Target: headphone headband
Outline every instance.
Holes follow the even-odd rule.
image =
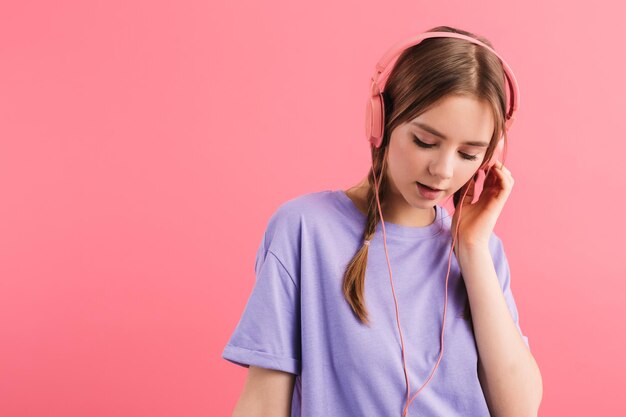
[[[376,64],[376,71],[372,77],[372,81],[370,93],[371,97],[379,95],[382,89],[378,86],[379,78],[386,69],[390,67],[391,62],[396,60],[405,49],[418,44],[423,40],[428,38],[443,37],[463,39],[486,48],[499,58],[503,66],[506,77],[508,81],[510,95],[509,100],[509,109],[505,117],[505,125],[508,130],[514,121],[514,114],[519,107],[519,88],[515,77],[511,69],[504,59],[494,50],[484,43],[472,37],[453,32],[440,32],[425,32],[404,40],[398,42],[391,47]],[[381,79],[385,81],[388,74]]]

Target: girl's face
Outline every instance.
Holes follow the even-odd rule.
[[[452,95],[443,98],[428,110],[414,119],[399,126],[392,131],[389,144],[387,171],[390,189],[387,195],[389,199],[388,208],[395,223],[410,225],[426,225],[432,223],[433,207],[437,204],[441,203],[458,190],[475,174],[482,163],[494,128],[493,116],[488,103],[469,96]],[[418,190],[416,182],[443,190],[433,199],[426,199]]]

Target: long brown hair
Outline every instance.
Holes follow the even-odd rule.
[[[424,39],[418,44],[408,48],[400,54],[384,85],[383,96],[385,107],[384,133],[381,148],[371,147],[372,165],[379,182],[381,206],[388,187],[387,172],[387,151],[391,132],[398,126],[417,117],[445,96],[450,95],[473,96],[488,103],[492,111],[495,125],[489,146],[482,162],[488,161],[493,154],[499,138],[504,135],[506,149],[506,131],[503,126],[507,103],[504,69],[498,57],[486,48],[463,39],[439,37]],[[367,262],[369,245],[363,244],[346,267],[343,280],[343,295],[362,324],[369,325],[369,320],[364,298],[365,273]],[[362,240],[371,240],[376,231],[379,220],[372,169],[369,170],[367,195],[368,207],[367,217]],[[479,40],[495,50],[487,39],[466,31],[448,26],[439,26],[428,30],[459,33]],[[453,194],[454,207],[458,206],[464,186]],[[471,322],[468,302],[463,316]]]

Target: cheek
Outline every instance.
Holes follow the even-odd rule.
[[[475,168],[464,170],[464,172],[459,174],[457,178],[456,180],[455,178],[455,192],[462,188],[463,186],[473,178],[477,171],[477,165]]]
[[[396,176],[401,176],[401,177],[414,175],[415,173],[419,172],[420,168],[424,166],[424,156],[406,149],[398,149],[394,152],[389,154],[389,163]]]
[[[459,163],[455,165],[452,169],[452,177],[450,183],[449,193],[454,193],[464,185],[472,177],[476,170],[468,164]]]
[[[402,156],[403,160],[404,158],[406,168],[410,169],[414,172],[420,172],[427,168],[430,163],[431,156],[426,152],[419,149],[408,149]]]

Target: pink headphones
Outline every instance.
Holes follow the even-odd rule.
[[[382,143],[384,124],[384,103],[378,79],[387,68],[391,68],[391,61],[398,57],[405,49],[418,44],[424,39],[438,37],[445,37],[463,39],[486,48],[498,57],[502,63],[509,88],[509,109],[505,116],[505,131],[510,128],[514,120],[514,114],[519,106],[519,90],[514,74],[502,57],[486,44],[474,38],[453,32],[425,32],[411,38],[397,43],[379,60],[376,66],[376,71],[372,78],[370,93],[366,105],[366,136],[370,145],[379,148]],[[384,243],[390,277],[390,281],[396,309],[396,316],[401,342],[403,363],[407,388],[405,406],[403,412],[403,417],[408,414],[408,408],[417,395],[430,381],[441,360],[444,348],[444,335],[447,304],[448,281],[452,254],[458,233],[458,223],[454,235],[449,255],[448,272],[447,271],[443,321],[441,335],[441,349],[439,357],[433,370],[424,384],[409,402],[410,390],[410,384],[408,378],[402,333],[398,313],[398,306],[393,285],[391,268],[387,251],[386,234],[379,197],[378,181],[372,164],[377,203],[382,225]],[[504,134],[499,140],[495,152],[489,161],[481,166],[475,175],[476,185],[481,189],[488,171],[497,161],[504,148]],[[459,217],[461,217],[463,202],[469,188],[467,188],[459,204]],[[479,193],[475,192],[471,203],[474,204],[479,199]],[[364,244],[370,244],[367,240]]]

